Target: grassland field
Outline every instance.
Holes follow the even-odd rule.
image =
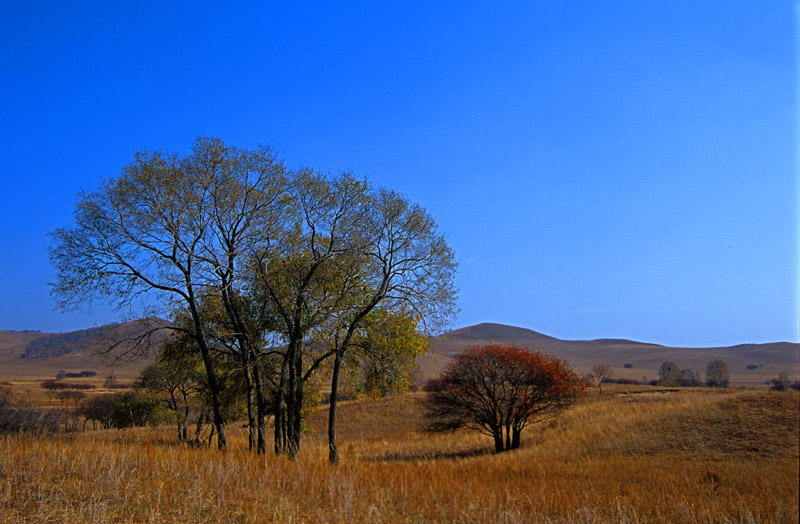
[[[798,468],[800,464],[800,395],[759,390],[680,389],[671,392],[656,388],[609,385],[599,394],[595,389],[563,415],[525,429],[521,449],[495,455],[489,438],[472,431],[432,435],[421,431],[421,394],[341,403],[339,421],[340,467],[327,465],[326,412],[322,409],[309,418],[300,456],[294,461],[271,454],[256,456],[247,450],[246,434],[241,425],[231,425],[228,452],[177,445],[172,427],[90,431],[44,437],[9,435],[0,437],[0,523],[88,522],[119,523],[402,522],[524,523],[529,522],[596,523],[605,522],[652,523],[694,522],[717,523],[798,523]]]

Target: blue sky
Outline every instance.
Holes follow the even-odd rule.
[[[526,327],[565,339],[623,337],[672,345],[703,346],[798,339],[798,6],[792,1],[630,2],[250,2],[241,4],[193,2],[4,2],[0,8],[0,108],[4,190],[0,195],[0,267],[4,276],[0,306],[0,329],[67,331],[106,323],[117,318],[99,304],[82,313],[56,313],[46,284],[54,278],[46,253],[48,231],[71,224],[75,192],[96,187],[101,177],[111,177],[142,148],[186,152],[197,135],[217,136],[237,146],[272,145],[290,167],[311,166],[326,172],[350,171],[408,195],[432,212],[459,259],[460,314],[453,328],[491,321]]]

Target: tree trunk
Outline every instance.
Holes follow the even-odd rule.
[[[255,400],[254,387],[254,383],[251,369],[249,365],[249,359],[244,358],[242,364],[243,372],[245,380],[247,409],[248,425],[248,442],[250,451],[255,451],[257,446],[257,438],[256,433],[257,429]]]
[[[256,445],[258,454],[264,454],[266,451],[266,418],[268,406],[261,381],[260,371],[257,366],[254,369],[254,382],[256,395],[257,423],[257,441]]]
[[[281,368],[281,373],[279,379],[279,384],[274,393],[272,408],[274,420],[274,448],[275,454],[286,453],[286,421],[285,390],[287,382],[288,368],[288,354],[284,356]]]
[[[300,441],[302,429],[302,408],[304,396],[304,386],[302,378],[302,356],[298,354],[297,377],[295,395],[295,399],[293,405],[293,424],[291,428],[290,441],[290,454],[293,458],[300,452]]]
[[[285,437],[285,421],[283,401],[284,396],[282,391],[278,390],[273,401],[272,407],[274,422],[274,450],[275,454],[280,454],[286,452]]]
[[[184,443],[188,442],[188,428],[187,428],[189,417],[190,411],[187,394],[184,390],[182,393],[184,405],[184,414],[182,422],[182,435]]]
[[[225,451],[227,447],[219,385],[217,381],[210,352],[205,336],[201,320],[194,297],[193,293],[190,288],[189,308],[193,319],[194,327],[194,337],[199,346],[207,374],[208,384],[211,393],[214,424],[216,426],[218,437],[218,450]]]
[[[510,449],[518,449],[520,445],[521,433],[521,429],[517,427],[513,427],[512,440]]]
[[[295,430],[295,419],[296,415],[295,404],[297,400],[298,378],[296,351],[296,346],[293,352],[290,348],[289,357],[288,380],[288,389],[285,400],[286,406],[286,426],[284,430],[287,434],[287,453],[289,457],[293,459],[297,452],[294,436]]]
[[[207,373],[208,382],[211,393],[212,400],[213,418],[214,426],[216,427],[218,447],[219,451],[225,451],[227,446],[221,400],[219,392],[219,388],[213,366],[213,362],[210,355],[209,350],[204,340],[199,344]]]
[[[338,465],[339,459],[336,441],[336,412],[337,404],[338,382],[342,357],[341,352],[337,350],[335,356],[331,382],[330,403],[329,407],[328,428],[329,456],[329,462],[333,465]]]
[[[493,430],[493,434],[495,445],[495,453],[503,452],[504,448],[502,432],[502,428],[498,427]]]

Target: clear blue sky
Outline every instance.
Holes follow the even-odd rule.
[[[196,135],[216,136],[238,146],[271,145],[292,168],[308,165],[330,172],[349,170],[405,194],[431,211],[458,254],[461,311],[454,328],[489,321],[526,327],[562,338],[624,337],[673,345],[700,346],[798,339],[798,9],[796,1],[590,1],[560,2],[92,2],[3,2],[0,8],[0,156],[4,168],[0,208],[1,329],[65,331],[106,323],[116,317],[96,304],[91,312],[65,315],[54,311],[47,284],[54,276],[46,255],[46,232],[70,224],[75,193],[113,175],[142,148],[186,152]]]

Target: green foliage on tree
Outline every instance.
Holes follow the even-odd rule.
[[[414,384],[412,376],[416,368],[416,359],[427,352],[429,345],[429,339],[420,329],[419,320],[412,312],[404,310],[391,311],[376,308],[365,319],[363,329],[354,341],[348,362],[355,385],[356,392],[371,398],[407,393]]]
[[[171,413],[166,410],[162,402],[157,398],[137,390],[133,390],[124,394],[114,406],[111,418],[111,423],[113,427],[120,429],[149,425],[153,425],[171,420]]]

